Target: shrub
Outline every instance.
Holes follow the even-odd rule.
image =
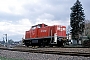
[[[83,41],[83,45],[82,43],[83,47],[90,47],[90,40],[87,40]]]

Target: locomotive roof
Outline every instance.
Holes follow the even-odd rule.
[[[32,28],[38,26],[42,27],[42,25],[47,26],[49,25],[43,24],[39,24],[37,25],[32,26]]]

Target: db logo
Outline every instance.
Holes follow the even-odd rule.
[[[46,30],[41,30],[41,32],[46,32]]]

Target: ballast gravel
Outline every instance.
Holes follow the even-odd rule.
[[[18,59],[27,60],[90,60],[90,57],[76,56],[70,56],[68,55],[64,56],[66,55],[61,55],[49,54],[35,53],[24,52],[12,51],[4,50],[0,50],[0,56],[3,57],[16,59],[20,60]]]

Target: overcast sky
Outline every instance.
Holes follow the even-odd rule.
[[[77,1],[75,0],[0,0],[0,41],[2,41],[2,38],[6,36],[2,34],[8,34],[8,39],[14,39],[12,40],[17,41],[21,40],[21,39],[24,35],[26,30],[29,30],[31,26],[36,24],[43,23],[47,24],[48,25],[63,25],[68,26],[70,21],[70,14],[71,10],[70,9],[74,4]],[[90,0],[80,0],[82,5],[83,5],[84,10],[86,18],[86,19],[90,20],[90,12],[89,14],[90,8],[89,9],[90,4]]]

